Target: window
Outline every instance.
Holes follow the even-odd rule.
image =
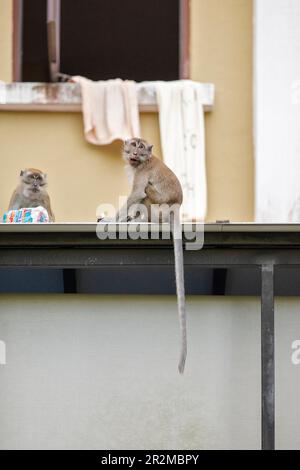
[[[51,20],[55,17],[56,38],[55,47],[57,53],[58,71],[70,75],[82,75],[95,80],[114,78],[132,79],[137,81],[150,80],[170,80],[188,77],[188,0],[47,0],[14,0],[14,79],[20,81],[51,81],[48,53],[48,38],[52,33],[47,24],[47,9],[52,12]]]

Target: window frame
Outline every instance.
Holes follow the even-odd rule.
[[[186,79],[190,78],[190,0],[179,0],[179,52],[179,79]],[[13,82],[22,82],[22,27],[23,5],[23,0],[13,0],[13,78]],[[56,12],[55,8],[56,0],[48,0],[48,12]],[[60,16],[55,18],[59,21]]]
[[[13,47],[12,70],[12,76],[13,82],[22,82],[21,78],[22,70],[21,71],[22,63],[22,36],[23,30],[22,26],[23,8],[23,0],[13,0]]]

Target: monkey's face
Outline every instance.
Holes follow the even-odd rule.
[[[39,170],[31,169],[28,169],[21,171],[20,176],[22,182],[24,186],[24,195],[29,198],[38,196],[38,194],[42,192],[46,186],[47,183],[46,178],[46,174],[45,174]]]
[[[136,167],[140,164],[146,162],[150,157],[151,159],[153,145],[148,144],[148,142],[142,139],[138,138],[132,138],[124,142],[124,149],[123,154],[125,161],[131,165],[131,166]]]

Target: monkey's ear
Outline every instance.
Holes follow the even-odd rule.
[[[149,145],[148,146],[148,151],[151,152],[152,152],[153,146],[153,144]]]
[[[24,170],[21,170],[20,175],[21,176],[25,175],[24,174]]]

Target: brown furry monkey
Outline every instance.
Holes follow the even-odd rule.
[[[24,208],[32,208],[40,206],[44,207],[47,211],[51,222],[54,222],[55,218],[51,208],[50,199],[46,189],[47,185],[47,175],[40,170],[32,168],[28,168],[20,171],[20,181],[11,198],[8,210],[16,210]]]
[[[116,218],[118,222],[127,221],[138,218],[137,214],[133,218],[130,214],[131,208],[137,205],[143,205],[146,209],[146,217],[148,221],[153,221],[170,222],[173,236],[175,263],[176,285],[179,317],[181,334],[181,348],[178,368],[180,373],[183,373],[187,354],[186,321],[184,277],[183,254],[180,217],[179,212],[182,201],[182,189],[179,181],[173,172],[160,160],[152,155],[152,145],[149,145],[145,140],[138,138],[133,138],[125,141],[123,155],[126,162],[133,177],[132,191],[128,198],[126,203],[120,210]],[[155,211],[159,210],[159,220]],[[168,210],[163,211],[163,207]],[[160,208],[156,205],[162,205]]]

